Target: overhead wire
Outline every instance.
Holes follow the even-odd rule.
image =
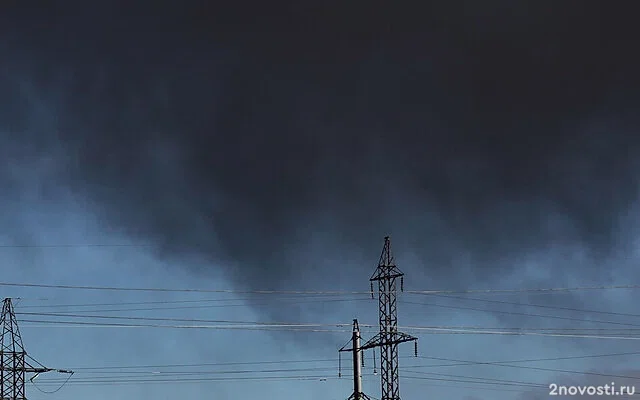
[[[121,369],[144,369],[181,368],[188,368],[212,366],[232,366],[282,364],[294,364],[339,362],[339,357],[333,358],[308,359],[296,360],[258,360],[234,362],[223,362],[167,364],[116,365],[94,366],[76,366],[71,369],[78,372],[87,371],[101,371]],[[519,363],[542,362],[554,361],[575,360],[593,358],[616,357],[623,357],[627,356],[640,355],[640,352],[620,352],[618,353],[605,353],[585,355],[568,356],[545,358],[523,359],[500,361],[495,361],[501,363]],[[479,363],[475,361],[466,361],[462,363],[428,365],[424,367],[442,367],[472,365]],[[405,356],[401,355],[400,358],[415,359],[429,359],[425,356]]]
[[[156,384],[169,383],[175,384],[180,383],[195,383],[216,382],[223,381],[227,382],[238,381],[284,381],[307,380],[336,380],[340,378],[322,375],[313,375],[291,376],[285,375],[283,376],[269,376],[247,377],[217,377],[195,378],[139,379],[121,379],[101,380],[97,381],[91,380],[71,380],[68,384],[73,386],[78,385],[89,385],[93,386],[104,385],[115,386],[119,385],[152,383]],[[58,382],[47,381],[46,384],[53,384]],[[44,380],[40,382],[41,385],[45,384]]]
[[[149,378],[149,374],[145,375],[139,374],[135,375],[117,376],[92,377],[76,379],[73,383],[74,385],[91,384],[99,385],[104,384],[133,383],[146,383],[191,382],[201,382],[225,380],[225,381],[242,380],[271,380],[271,378],[294,379],[301,379],[305,378],[325,380],[330,379],[340,379],[329,374],[333,371],[326,368],[301,368],[299,369],[288,369],[258,370],[195,372],[186,372],[178,377],[177,374],[158,374],[156,379]],[[478,384],[528,386],[538,385],[533,383],[518,381],[513,381],[502,379],[488,379],[450,374],[424,373],[430,375],[447,377],[449,379],[437,378],[429,378],[435,380],[455,382],[462,382]],[[274,377],[270,376],[237,376],[221,378],[217,376],[209,376],[212,375],[235,375],[242,374],[296,372],[312,372],[310,371],[323,372],[327,372],[327,375],[315,375],[311,376],[298,374]],[[59,379],[54,379],[46,382],[48,384],[56,384]],[[199,375],[210,375],[206,376],[195,377]],[[344,375],[345,378],[349,378],[349,375]],[[479,379],[484,381],[478,382]]]
[[[514,315],[530,317],[554,319],[586,323],[595,323],[628,326],[635,326],[640,327],[640,323],[633,323],[612,321],[590,320],[586,320],[583,318],[570,317],[553,315],[536,314],[520,312],[500,310],[496,310],[494,309],[490,310],[472,307],[447,305],[434,303],[408,301],[404,300],[397,300],[401,304],[408,304],[451,309],[485,312],[495,314]]]
[[[35,320],[23,320],[21,322],[38,323],[52,327],[63,327],[67,328],[72,326],[125,328],[155,328],[188,329],[231,330],[260,331],[271,331],[333,333],[340,333],[351,332],[351,329],[335,329],[333,324],[326,324],[326,328],[313,324],[270,325],[236,324],[210,325],[186,325],[115,323],[100,323],[88,321],[57,321]],[[640,336],[627,336],[620,334],[610,334],[604,335],[554,332],[529,332],[522,330],[515,331],[476,329],[457,329],[433,327],[422,327],[412,326],[402,328],[406,332],[413,332],[433,334],[460,334],[487,335],[518,336],[530,336],[564,338],[599,339],[616,340],[640,340]]]
[[[337,379],[329,374],[335,368],[323,367],[276,369],[261,370],[257,369],[205,371],[145,371],[126,371],[116,376],[93,376],[85,377],[72,381],[72,385],[110,385],[181,383],[199,383],[214,382],[222,380],[229,381],[301,380],[316,380],[323,381]],[[542,388],[547,386],[539,383],[449,374],[415,371],[415,369],[462,365],[493,365],[514,368],[520,368],[576,374],[588,374],[616,378],[637,378],[619,375],[591,373],[587,371],[577,371],[517,365],[510,365],[517,363],[620,356],[627,356],[639,353],[610,353],[602,354],[561,357],[488,362],[473,361],[421,356],[421,359],[441,360],[458,362],[457,364],[423,365],[412,365],[403,367],[409,375],[405,375],[405,379],[464,383],[489,387],[495,386],[499,387]],[[321,362],[335,362],[336,358],[335,359],[259,361],[236,363],[167,364],[163,365],[116,366],[94,367],[78,367],[74,370],[103,374],[108,371],[119,373],[112,368],[147,368],[157,370],[167,367],[184,366],[192,367],[207,365],[273,364]],[[327,375],[309,375],[253,376],[238,377],[237,374],[313,372],[327,371]],[[59,377],[49,380],[43,381],[42,384],[55,384],[59,382]],[[150,379],[148,375],[156,373],[156,379]],[[220,378],[216,375],[234,375],[229,377]]]
[[[240,328],[251,326],[278,327],[291,328],[334,327],[342,328],[351,327],[352,323],[343,323],[339,322],[329,323],[325,322],[317,323],[296,322],[264,321],[220,320],[185,318],[157,318],[151,317],[99,315],[90,315],[63,313],[53,313],[17,312],[16,315],[25,315],[34,316],[94,319],[126,320],[133,321],[176,322],[208,323],[209,324],[231,324],[240,325]],[[532,331],[550,331],[555,332],[564,331],[577,332],[575,331],[639,332],[640,328],[556,328],[552,327],[542,328],[502,327],[464,326],[415,326],[407,325],[400,328],[407,330],[452,330],[456,331],[463,330],[503,330]],[[363,323],[359,326],[366,329],[377,329],[377,326]],[[53,323],[58,322],[63,324],[72,321],[57,321],[46,321]]]
[[[237,324],[236,329],[259,330],[263,328],[271,330],[275,328],[287,330],[299,330],[325,332],[329,331],[344,332],[346,329],[308,329],[312,328],[347,328],[352,324],[338,323],[305,323],[248,321],[184,318],[168,318],[129,316],[102,315],[75,313],[20,312],[16,315],[90,319],[102,319],[136,321],[171,322],[188,322],[192,325],[146,324],[110,324],[96,323],[92,321],[36,320],[26,320],[24,322],[61,325],[71,325],[125,327],[188,328],[215,329],[232,329],[228,326],[193,325],[195,323],[218,324]],[[614,330],[599,328],[544,328],[502,327],[498,328],[476,327],[460,327],[408,326],[403,328],[415,331],[432,331],[429,333],[464,334],[488,334],[521,335],[531,334],[556,335],[576,337],[593,337],[614,339],[633,339],[628,337],[620,337],[623,333],[634,333],[633,329],[618,329]],[[498,310],[490,310],[471,307],[466,307],[420,302],[414,302],[401,300],[402,303],[420,305],[515,315],[593,323],[639,327],[640,324],[612,321],[586,320],[582,318],[576,318],[553,315],[545,315]],[[576,335],[576,333],[589,331],[606,332],[610,336],[600,335]],[[361,324],[362,328],[374,328],[373,325]],[[100,312],[100,310],[80,310],[84,312]],[[120,308],[106,311],[128,311]],[[227,300],[225,299],[208,299],[202,301],[215,300]],[[615,336],[611,336],[611,332],[617,332]],[[191,302],[198,302],[201,300],[191,300]],[[531,333],[537,329],[538,333]],[[573,335],[566,335],[570,331]],[[75,304],[78,306],[87,304]]]
[[[424,356],[423,358],[441,361],[445,361],[469,363],[472,365],[487,365],[503,367],[533,370],[549,372],[572,374],[596,376],[601,377],[625,379],[636,380],[640,380],[639,376],[633,376],[601,373],[589,371],[580,371],[551,368],[547,368],[524,365],[514,365],[516,362],[486,362],[463,360],[438,357],[432,357]]]
[[[212,293],[260,294],[298,294],[303,295],[314,294],[318,295],[363,294],[371,294],[371,291],[352,291],[304,290],[293,291],[283,290],[247,290],[225,289],[158,288],[126,287],[106,286],[45,284],[0,282],[0,286],[10,287],[64,289],[88,290],[119,291],[157,292]],[[545,293],[552,293],[578,291],[607,290],[622,289],[639,289],[640,285],[605,285],[603,286],[563,287],[549,288],[494,289],[445,290],[407,290],[406,293],[417,294],[441,294],[484,293],[488,294],[493,293],[497,294],[502,293],[530,293],[534,292]]]
[[[342,303],[361,301],[366,301],[371,299],[365,297],[355,298],[314,298],[305,297],[304,299],[298,298],[287,297],[272,299],[274,301],[269,303],[255,299],[242,298],[238,299],[215,299],[184,301],[175,301],[176,305],[185,302],[198,304],[207,303],[217,303],[215,304],[195,305],[164,307],[117,308],[74,309],[70,311],[69,308],[79,308],[98,307],[108,305],[115,306],[131,304],[173,304],[171,301],[163,302],[146,302],[114,303],[77,304],[59,305],[40,305],[20,306],[20,309],[35,309],[56,308],[65,309],[66,312],[82,313],[97,312],[118,312],[151,311],[188,310],[203,309],[210,309],[236,307],[282,306],[289,305],[309,304]]]
[[[517,306],[548,309],[568,311],[583,313],[588,313],[619,316],[630,317],[640,317],[640,314],[626,313],[599,310],[585,309],[566,307],[547,305],[524,303],[500,300],[473,298],[462,296],[455,296],[437,294],[428,296],[432,297],[454,299],[487,303],[497,304],[501,304]]]
[[[82,318],[120,320],[124,320],[166,322],[190,322],[199,323],[222,324],[234,324],[251,325],[276,326],[299,327],[319,327],[324,326],[349,327],[353,324],[345,323],[309,323],[287,322],[267,322],[253,321],[231,320],[214,320],[204,319],[182,318],[160,318],[148,317],[100,315],[88,315],[61,313],[46,313],[24,312],[16,313],[16,315],[42,316],[51,317]],[[371,325],[362,325],[365,327],[374,327]]]
[[[335,373],[335,367],[309,367],[305,368],[252,369],[238,370],[209,370],[165,371],[158,368],[154,370],[144,371],[95,371],[80,378],[75,382],[84,381],[99,381],[125,378],[129,379],[138,378],[147,378],[154,376],[160,379],[191,376],[206,376],[225,375],[254,374],[259,373],[263,374],[276,373],[324,372],[328,374]],[[410,365],[403,366],[403,370],[416,374],[461,378],[489,380],[507,382],[506,380],[464,376],[452,374],[448,374],[420,371],[420,369],[435,367],[437,365]],[[562,372],[582,375],[583,371],[571,371],[549,368],[545,368],[544,371]],[[471,362],[467,365],[491,365],[512,367],[504,363],[473,363]],[[596,374],[599,376],[618,378],[630,378],[626,376],[606,374]],[[513,366],[513,368],[520,367],[530,369],[528,366]],[[350,377],[348,373],[341,376]],[[59,381],[59,377],[52,380]],[[531,384],[535,383],[527,382]]]
[[[263,331],[316,332],[351,332],[351,329],[318,329],[312,324],[293,324],[289,326],[285,325],[256,325],[250,324],[246,325],[234,324],[212,325],[174,325],[162,324],[104,323],[100,323],[88,321],[56,321],[38,320],[22,319],[21,322],[34,323],[47,325],[47,327],[63,327],[68,328],[73,326],[96,327],[105,328],[109,327],[118,328],[160,328],[183,329],[199,329],[222,330],[259,330]]]
[[[422,374],[419,376],[426,375],[430,375],[440,377],[459,379],[468,379],[469,381],[464,383],[491,384],[495,384],[507,386],[532,387],[536,388],[540,388],[547,387],[545,384],[539,383],[520,381],[501,379],[482,377],[477,377],[461,375],[426,372],[407,371],[407,373],[414,374]]]
[[[316,329],[323,327],[350,327],[351,324],[312,324],[259,323],[247,321],[203,320],[168,318],[130,317],[64,314],[60,313],[19,313],[17,314],[72,318],[121,319],[132,320],[217,323],[234,324],[229,326],[137,324],[107,324],[78,321],[49,321],[27,320],[23,321],[33,323],[92,326],[129,327],[189,328],[216,329],[279,330],[317,332],[350,332],[349,329],[334,330]],[[427,327],[415,326],[404,328],[433,333],[459,334],[520,335],[584,338],[638,340],[640,337],[617,335],[588,335],[562,334],[556,332],[572,330],[590,330],[577,328],[495,328],[467,327]],[[466,293],[508,293],[537,291],[547,293],[554,293],[563,291],[609,289],[634,289],[639,287],[634,285],[620,286],[510,290],[456,291],[406,291],[415,294]],[[474,308],[417,303],[415,304],[497,313],[501,313],[587,322],[631,326],[640,326],[639,324],[622,323],[614,321],[588,321],[566,317],[478,309]],[[211,293],[280,294],[309,294],[320,295],[371,294],[371,292],[275,291],[266,291],[204,290]],[[40,287],[69,288],[99,290],[168,291],[200,292],[202,290],[128,288],[44,285],[34,285]],[[325,380],[329,377],[308,376],[261,377],[221,378],[225,380],[265,380],[278,379]],[[559,370],[526,366],[512,366],[494,362],[467,362],[473,365],[490,365],[558,372],[588,374],[584,371]],[[180,372],[182,378],[178,379],[151,380],[151,383],[210,382],[216,378],[198,379],[181,379],[190,372]],[[129,379],[124,382],[120,380],[116,382],[109,381],[109,376],[99,382],[84,381],[72,382],[74,384],[107,384],[146,383],[144,379]],[[461,377],[470,379],[483,380],[488,384],[506,385],[509,381],[469,377]],[[616,315],[616,313],[600,312],[593,310],[579,310],[566,308],[567,311],[588,312]],[[559,307],[513,303],[517,305],[556,309],[564,309]],[[123,310],[86,310],[86,312],[104,312],[135,311],[135,309]],[[482,382],[444,379],[444,381],[483,384]],[[178,300],[175,304],[182,302],[198,303],[209,300]],[[538,385],[533,383],[513,381],[512,385]],[[168,302],[136,302],[140,304],[173,304]],[[298,369],[297,372],[318,371],[317,367],[310,369]],[[236,299],[209,299],[214,301],[239,301]],[[630,377],[602,374],[596,374],[602,376],[624,378]],[[634,329],[617,329],[616,332],[632,332]],[[438,380],[437,378],[421,377],[412,377],[416,379]],[[482,299],[457,298],[473,301],[487,301]],[[452,376],[447,374],[425,373],[437,376]],[[510,304],[506,302],[488,300],[489,302]],[[527,332],[535,329],[547,332]],[[423,372],[407,371],[414,375]],[[444,298],[456,298],[452,296],[440,295]],[[452,359],[440,359],[444,361],[457,361]],[[316,299],[325,303],[328,299]],[[517,330],[520,332],[509,332],[508,329]],[[124,303],[110,303],[120,306]],[[604,331],[594,327],[592,330]],[[348,301],[365,299],[348,299]],[[343,299],[332,299],[337,302]],[[1,282],[0,286],[8,286]],[[262,372],[277,372],[277,370]],[[92,305],[79,305],[83,307]],[[149,311],[142,309],[138,311]],[[231,372],[237,374],[242,372]]]

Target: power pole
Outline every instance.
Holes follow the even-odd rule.
[[[362,346],[361,350],[380,347],[381,393],[381,400],[400,400],[399,389],[399,375],[398,368],[399,364],[398,351],[398,345],[405,342],[414,341],[416,357],[417,355],[417,338],[398,331],[397,316],[397,294],[396,279],[400,277],[400,289],[403,290],[403,273],[396,267],[391,251],[390,239],[387,235],[385,239],[383,250],[376,270],[370,279],[372,298],[374,294],[373,282],[378,281],[379,307],[379,322],[380,332]]]
[[[16,317],[12,305],[11,298],[5,298],[3,302],[2,312],[0,320],[0,324],[2,327],[2,334],[0,338],[0,400],[26,400],[25,393],[25,374],[30,373],[36,374],[30,379],[32,380],[39,374],[52,371],[63,373],[73,374],[73,371],[61,370],[56,370],[45,367],[34,359],[28,356],[24,348]],[[32,362],[38,366],[33,366]]]
[[[353,319],[353,327],[352,338],[350,341],[352,344],[351,350],[347,347],[349,342],[338,351],[341,352],[346,352],[344,351],[352,352],[353,356],[353,371],[354,389],[348,400],[371,400],[362,390],[362,377],[361,370],[363,359],[360,345],[361,339],[359,327],[357,319]],[[341,375],[340,371],[339,375]]]

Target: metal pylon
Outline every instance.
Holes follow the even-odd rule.
[[[20,332],[12,303],[11,298],[4,298],[0,323],[2,327],[2,334],[0,338],[0,400],[25,400],[25,375],[30,372],[35,374],[31,379],[33,380],[38,374],[53,371],[64,373],[73,374],[73,371],[63,370],[56,370],[45,367],[34,359],[28,356],[24,348]]]
[[[413,341],[415,345],[415,352],[417,356],[417,338],[398,331],[397,314],[397,279],[400,278],[400,289],[403,290],[403,273],[396,267],[391,251],[390,239],[387,235],[385,239],[383,250],[376,270],[370,279],[372,296],[373,298],[373,282],[378,281],[379,313],[379,322],[380,332],[361,347],[362,351],[370,348],[380,347],[381,395],[381,400],[400,400],[399,388],[398,353],[398,344]]]

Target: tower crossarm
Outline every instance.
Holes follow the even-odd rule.
[[[361,350],[373,349],[371,348],[393,345],[401,344],[406,342],[417,341],[417,338],[407,334],[400,332],[395,332],[390,335],[386,333],[379,333],[374,336],[361,346]],[[393,336],[390,338],[387,336]]]

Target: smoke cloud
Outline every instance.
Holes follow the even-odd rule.
[[[637,94],[627,77],[635,77],[638,65],[631,55],[632,35],[625,35],[622,22],[612,27],[609,14],[583,2],[577,9],[569,2],[546,9],[533,3],[514,8],[495,1],[480,8],[463,1],[455,7],[432,6],[430,12],[415,18],[376,10],[355,20],[356,10],[346,9],[340,19],[320,13],[310,27],[310,10],[265,10],[275,24],[268,27],[241,18],[239,10],[219,11],[216,22],[186,19],[207,10],[186,10],[152,20],[133,9],[119,31],[106,34],[106,25],[88,17],[79,22],[50,9],[47,39],[41,33],[12,37],[4,43],[0,77],[2,112],[3,157],[6,167],[48,157],[56,161],[48,168],[53,183],[72,190],[102,220],[105,228],[153,245],[159,256],[169,258],[199,257],[224,270],[240,289],[365,288],[386,234],[392,234],[395,249],[414,265],[400,265],[405,272],[428,278],[423,284],[458,287],[483,285],[517,273],[529,276],[520,260],[531,255],[581,251],[587,261],[579,270],[567,265],[556,271],[555,282],[579,273],[584,281],[609,281],[613,278],[596,266],[631,245],[627,218],[637,198],[637,164],[640,142],[635,136]],[[378,23],[385,14],[389,19],[385,29]],[[110,13],[106,6],[93,12]]]

